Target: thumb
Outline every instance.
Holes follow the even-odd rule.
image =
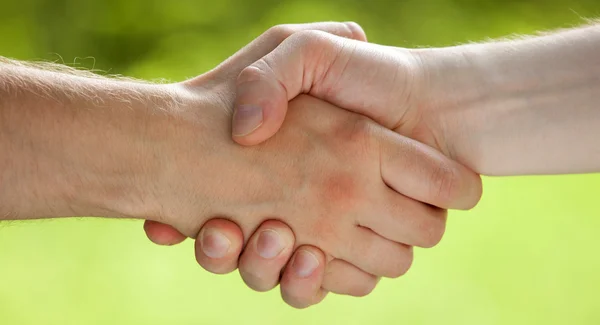
[[[237,86],[236,99],[234,105],[234,111],[232,123],[232,135],[234,140],[240,144],[245,145],[254,145],[262,142],[274,135],[279,129],[283,123],[287,111],[288,97],[287,92],[284,86],[278,82],[278,79],[272,76],[275,72],[270,69],[263,69],[261,66],[265,65],[260,61],[244,69],[238,78]]]
[[[285,118],[288,106],[288,101],[300,94],[310,92],[311,88],[315,81],[323,77],[335,60],[344,45],[341,41],[333,41],[335,36],[319,31],[308,30],[295,33],[278,46],[275,50],[241,71],[236,82],[236,96],[232,126],[232,136],[235,141],[243,145],[254,145],[262,142],[273,136],[280,128]]]
[[[281,126],[285,117],[289,101],[300,94],[305,93],[355,113],[367,116],[386,128],[392,129],[401,124],[403,120],[411,120],[407,110],[416,105],[411,101],[420,90],[422,69],[416,56],[406,49],[390,47],[343,38],[319,31],[310,30],[296,33],[289,37],[274,50],[242,71],[238,76],[233,125],[233,139],[243,145],[253,145],[264,141],[275,134]]]

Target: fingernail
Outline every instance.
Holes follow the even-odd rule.
[[[241,105],[236,108],[233,118],[233,136],[243,136],[247,135],[251,133],[259,127],[263,122],[263,114],[262,110],[259,106],[251,105]]]
[[[260,256],[266,259],[271,259],[277,256],[283,250],[284,246],[283,241],[280,235],[276,231],[268,229],[261,232],[257,241],[257,250]]]
[[[203,232],[201,238],[201,248],[205,255],[211,258],[217,259],[222,258],[226,255],[231,245],[231,243],[229,239],[221,233],[215,230],[208,230]]]
[[[310,276],[316,269],[319,265],[319,261],[315,255],[308,251],[304,250],[301,250],[297,252],[293,262],[292,267],[298,277],[302,278],[306,278]]]

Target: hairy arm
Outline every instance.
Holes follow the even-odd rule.
[[[147,127],[163,108],[172,106],[176,101],[173,92],[164,85],[147,84],[135,81],[111,79],[57,65],[45,64],[29,64],[1,58],[0,63],[0,219],[17,219],[87,215],[121,217],[131,216],[127,212],[138,215],[140,211],[129,211],[128,202],[139,193],[141,187],[151,185],[149,177],[157,166],[151,159],[142,159],[154,154],[151,144],[160,141],[159,135],[149,131]]]
[[[449,48],[416,50],[427,73],[425,82],[430,88],[428,101],[432,114],[443,116],[441,125],[451,156],[482,174],[493,175],[546,174],[600,172],[600,50],[600,24],[526,39],[467,45]]]

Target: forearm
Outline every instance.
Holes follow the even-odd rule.
[[[448,136],[449,150],[455,158],[482,174],[499,175],[575,173],[600,171],[600,75],[600,25],[586,28],[523,40],[461,46],[452,48],[419,51],[425,65],[429,72],[428,83],[432,88],[429,94],[445,94],[430,99],[431,106],[445,116],[444,134]]]
[[[0,64],[0,219],[16,219],[89,215],[115,217],[128,217],[128,206],[131,200],[142,199],[138,190],[142,187],[151,184],[149,177],[156,165],[147,157],[152,156],[153,143],[160,141],[158,134],[153,134],[149,126],[154,115],[160,114],[160,109],[175,102],[172,95],[166,87],[97,77],[72,75],[74,71],[56,72],[25,66],[2,60]]]

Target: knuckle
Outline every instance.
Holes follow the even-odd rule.
[[[266,56],[253,63],[253,64],[243,69],[239,74],[237,78],[237,86],[245,83],[266,80],[274,78],[278,74],[276,65],[273,59],[267,56]]]
[[[446,163],[442,163],[437,166],[432,174],[431,183],[431,194],[436,202],[445,207],[454,201],[460,189],[460,178],[456,169],[448,164]]]
[[[282,25],[277,25],[270,28],[265,32],[266,37],[273,42],[277,44],[281,43],[282,42],[287,38],[296,32],[296,30],[292,25],[286,24],[280,24]]]
[[[313,30],[303,30],[295,33],[289,37],[291,42],[292,42],[297,46],[302,49],[307,49],[320,48],[327,43],[327,33],[321,31]]]
[[[374,141],[374,130],[372,121],[367,118],[363,117],[359,117],[355,119],[355,120],[348,134],[346,135],[348,143],[354,146],[353,151],[351,151],[354,155],[358,155],[364,157],[371,157],[372,151],[375,147],[376,141]]]
[[[343,129],[335,132],[344,138],[340,139],[343,140],[350,144],[359,146],[363,146],[368,143],[372,136],[373,130],[373,125],[369,119],[361,116],[354,117],[349,123],[342,123],[339,127]]]
[[[369,119],[362,117],[357,117],[354,123],[351,134],[351,140],[359,140],[368,138],[372,130],[372,124],[369,120]]]
[[[238,85],[250,82],[258,81],[262,79],[265,75],[263,59],[262,59],[249,66],[243,69],[239,74],[237,78],[237,83]]]

